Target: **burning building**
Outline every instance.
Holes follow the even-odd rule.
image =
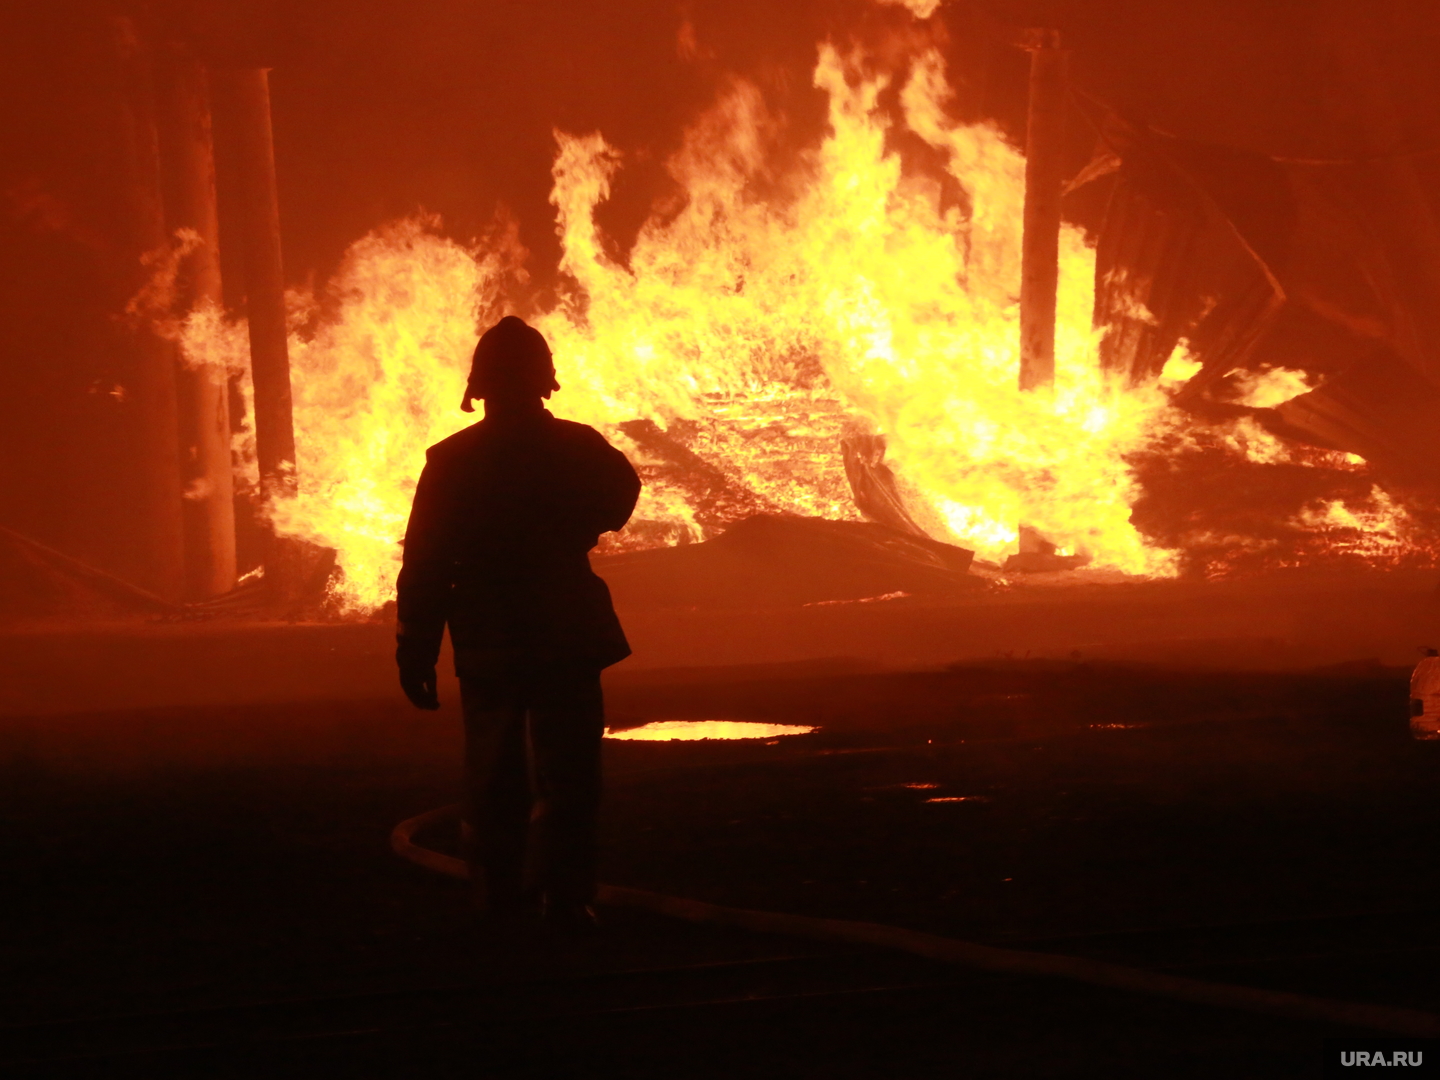
[[[1430,442],[1440,385],[1436,13],[1417,4],[961,0],[755,2],[55,0],[0,10],[0,639],[0,748],[11,876],[7,1061],[62,1070],[141,1060],[153,1076],[503,1072],[507,1046],[529,1075],[1028,1075],[1256,1075],[1311,1061],[1322,1036],[1440,1032],[1425,954],[1433,944],[1437,775],[1427,659],[1405,691],[1416,645],[1437,645],[1440,476]],[[460,408],[477,333],[510,313],[541,329],[555,353],[554,412],[600,429],[646,481],[637,514],[593,551],[634,655],[598,676],[492,650],[514,687],[460,682],[434,634],[397,634],[390,602],[425,449],[474,420]],[[557,806],[522,709],[552,677],[578,691],[549,717],[585,746],[586,807],[604,761],[603,903],[635,911],[597,951],[488,921],[477,927],[382,848],[457,878],[470,874],[452,806],[462,733],[502,715],[512,842]],[[655,913],[708,923],[655,932]],[[1230,1025],[1217,1005],[1258,1013]]]
[[[1035,570],[1130,577],[1223,576],[1293,565],[1432,566],[1434,472],[1424,424],[1433,396],[1434,217],[1425,148],[1410,146],[1373,53],[1333,15],[1324,51],[1363,106],[1355,126],[1373,141],[1344,156],[1266,153],[1172,132],[1105,95],[1095,28],[1030,31],[1014,11],[912,0],[835,9],[803,66],[732,75],[707,39],[705,19],[681,16],[668,31],[674,63],[704,72],[708,98],[681,118],[669,152],[626,148],[602,127],[547,122],[548,200],[558,242],[553,273],[532,250],[535,226],[506,211],[468,230],[429,210],[379,214],[322,279],[285,285],[278,242],[297,228],[270,158],[270,87],[223,14],[171,11],[109,23],[108,60],[117,77],[130,223],[128,306],[134,378],[103,392],[136,402],[143,547],[164,570],[128,575],[123,560],[92,556],[170,598],[213,599],[259,567],[326,596],[331,613],[366,617],[390,600],[405,518],[425,447],[469,422],[457,405],[476,330],[506,312],[521,312],[551,340],[561,375],[554,410],[600,428],[636,462],[648,483],[635,520],[600,549],[634,572],[635,553],[708,543],[749,518],[841,522],[869,556],[993,581]],[[80,241],[40,176],[10,188],[15,221],[55,243]],[[295,87],[280,66],[273,101],[281,132]],[[220,199],[214,200],[207,97],[215,98]]]

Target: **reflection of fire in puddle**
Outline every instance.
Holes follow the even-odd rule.
[[[925,800],[928,803],[955,803],[966,802],[987,803],[991,800],[987,796],[972,795],[970,796],[954,796],[932,797]]]
[[[815,601],[801,605],[807,607],[873,603],[908,598],[912,594],[902,591],[897,591],[884,594],[855,599]]]
[[[672,720],[652,722],[639,727],[617,731],[607,731],[606,737],[612,739],[649,741],[770,739],[780,736],[805,734],[817,730],[812,726],[717,720],[700,720],[696,721]]]

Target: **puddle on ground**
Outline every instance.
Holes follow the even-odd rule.
[[[731,740],[772,739],[782,736],[806,734],[816,730],[814,726],[776,724],[723,720],[667,720],[651,722],[639,727],[605,732],[608,739],[652,741]]]
[[[928,803],[957,803],[964,802],[987,803],[991,801],[988,796],[976,795],[969,795],[967,796],[948,796],[932,797],[925,800]]]

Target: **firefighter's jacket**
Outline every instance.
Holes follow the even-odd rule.
[[[558,419],[543,410],[523,417],[489,417],[431,447],[417,487],[405,539],[398,589],[399,657],[402,663],[435,664],[446,623],[450,628],[458,676],[478,678],[503,674],[519,663],[603,668],[631,653],[604,582],[590,570],[588,553],[603,532],[623,528],[634,508],[642,485],[627,459],[590,426]]]

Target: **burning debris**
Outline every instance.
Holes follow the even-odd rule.
[[[557,132],[552,191],[562,246],[560,290],[528,316],[553,345],[561,376],[555,411],[602,429],[635,461],[647,484],[633,523],[601,546],[610,573],[634,576],[638,553],[655,550],[655,579],[713,558],[754,582],[784,576],[796,543],[834,552],[835,584],[773,587],[806,603],[856,598],[951,589],[970,558],[1020,573],[1089,566],[1136,576],[1223,575],[1332,558],[1372,566],[1434,563],[1423,491],[1435,485],[1420,429],[1436,398],[1414,355],[1427,324],[1392,271],[1368,308],[1314,272],[1319,257],[1359,230],[1357,162],[1328,171],[1200,146],[1135,125],[1088,98],[1066,105],[1064,61],[1054,33],[1034,34],[1028,153],[991,122],[959,122],[933,4],[914,2],[912,28],[869,47],[822,42],[811,77],[829,104],[826,134],[797,156],[778,142],[784,126],[761,88],[736,79],[692,125],[666,166],[676,191],[621,252],[596,221],[626,160],[602,135]],[[335,568],[300,568],[288,591],[327,588],[335,611],[372,614],[392,599],[403,524],[426,448],[470,422],[456,407],[475,327],[525,303],[526,257],[512,223],[467,246],[445,237],[438,218],[419,216],[389,224],[355,243],[325,291],[288,294],[288,336],[279,332],[278,228],[272,212],[245,225],[271,257],[255,274],[264,327],[222,319],[211,298],[181,319],[167,312],[187,370],[209,386],[224,372],[250,419],[235,424],[240,481],[278,535],[335,555]],[[1263,351],[1296,318],[1368,335],[1372,356],[1321,374]],[[1090,119],[1101,137],[1094,159],[1066,184],[1047,140],[1065,109]],[[260,161],[268,152],[268,114],[253,73],[226,90]],[[1107,210],[1091,233],[1059,220],[1060,194],[1108,183]],[[276,381],[287,352],[294,400],[294,454]],[[1021,261],[1042,248],[1054,295],[1039,296]],[[266,357],[261,402],[242,362],[257,343]],[[256,166],[249,186],[273,197],[273,176]]]
[[[733,608],[773,607],[918,596],[954,596],[970,593],[984,584],[967,573],[974,553],[964,549],[874,523],[835,521],[789,515],[754,515],[709,541],[657,550],[594,557],[594,569],[606,579],[617,604],[627,610],[682,607]]]
[[[1170,573],[1175,557],[1145,540],[1128,519],[1137,492],[1127,458],[1164,425],[1166,397],[1154,389],[1115,390],[1098,367],[1091,324],[1093,254],[1077,228],[1062,235],[1056,383],[1053,391],[1022,393],[1016,383],[1017,283],[1024,160],[993,127],[956,125],[944,115],[948,88],[938,51],[923,47],[896,71],[875,72],[875,59],[825,46],[814,76],[831,98],[831,133],[812,155],[795,199],[780,205],[751,195],[752,182],[765,168],[766,105],[757,89],[740,85],[694,126],[670,169],[690,197],[679,214],[647,223],[622,267],[606,254],[593,217],[620,162],[601,138],[560,136],[554,190],[574,293],[536,320],[560,358],[559,412],[628,437],[651,481],[624,546],[709,537],[747,512],[772,511],[853,520],[861,516],[845,472],[844,440],[854,431],[883,433],[892,485],[874,468],[861,484],[870,516],[1002,560],[1024,522],[1104,564],[1136,573]],[[298,497],[274,504],[277,528],[338,549],[344,602],[356,610],[374,609],[390,597],[398,552],[394,546],[424,448],[462,425],[454,391],[478,310],[504,307],[504,283],[516,256],[502,245],[469,251],[415,220],[358,243],[333,285],[332,316],[292,341],[301,486]],[[969,196],[969,212],[939,205],[929,184],[905,174],[886,139],[901,128],[928,141]],[[875,455],[852,442],[851,480]],[[898,116],[879,106],[881,93],[899,91]]]

